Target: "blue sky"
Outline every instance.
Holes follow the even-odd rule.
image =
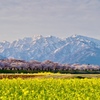
[[[72,35],[77,34],[88,36],[100,39],[100,0],[0,0],[0,41],[6,40],[11,41],[20,38],[28,37],[32,37],[35,35],[41,35],[45,36],[52,35],[63,38],[68,37]]]

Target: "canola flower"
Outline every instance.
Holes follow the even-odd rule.
[[[19,79],[4,79],[0,80],[0,100],[100,100],[100,79],[52,79],[54,78],[46,79],[24,79],[17,78]]]

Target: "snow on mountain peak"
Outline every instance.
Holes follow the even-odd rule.
[[[94,57],[95,59],[100,58],[100,40],[95,39],[84,36],[78,35],[74,35],[65,39],[66,40],[53,36],[47,36],[45,37],[41,35],[37,35],[39,36],[29,37],[25,37],[25,38],[14,41],[12,43],[6,42],[0,42],[0,55],[2,55],[4,57],[10,58],[8,57],[13,57],[17,59],[30,60],[34,59],[35,60],[42,61],[47,60],[51,60],[56,62],[65,63],[73,63],[77,62],[82,63],[91,63],[93,62],[94,64],[96,63],[100,64],[100,61],[97,60],[94,63],[93,61]]]
[[[100,40],[88,37],[79,35],[74,35],[65,39],[67,40],[65,41],[69,42],[73,42],[74,43],[80,41],[78,42],[83,42],[84,44],[93,45],[94,45],[98,48],[100,48]]]
[[[77,34],[73,35],[70,37],[74,38],[78,36]]]
[[[43,38],[43,36],[41,35],[34,35],[33,38],[33,40],[37,40]]]

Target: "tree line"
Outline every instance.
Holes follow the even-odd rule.
[[[28,73],[43,72],[52,72],[57,73],[55,72],[66,73],[100,73],[100,67],[99,65],[95,65],[83,64],[82,65],[78,64],[60,64],[56,62],[53,62],[49,60],[47,60],[43,62],[35,61],[36,60],[28,61],[28,62],[23,60],[11,59],[7,59],[3,60],[0,60],[0,73]]]

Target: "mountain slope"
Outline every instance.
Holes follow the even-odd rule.
[[[64,43],[65,42],[63,42],[58,38],[52,36],[46,37],[40,36],[36,36],[38,37],[30,38],[23,38],[25,39],[15,41],[11,43],[7,46],[9,48],[1,47],[4,49],[0,51],[3,56],[5,56],[9,58],[9,57],[13,57],[17,59],[31,60],[33,59],[41,61],[43,61],[47,59],[48,59],[48,58],[51,53],[52,52],[57,49],[61,47]]]
[[[74,35],[65,39],[61,39],[53,36],[43,37],[44,36],[39,36],[31,38],[29,37],[22,39],[17,40],[10,43],[6,41],[4,42],[0,42],[0,54],[2,57],[13,58],[27,60],[27,61],[32,60],[44,61],[45,60],[50,60],[61,63],[77,63],[84,64],[82,63],[89,64],[99,64],[100,66],[100,60],[99,62],[100,56],[100,40],[94,39],[92,38],[79,35]]]
[[[100,56],[100,41],[95,39],[90,38],[82,36],[76,35],[77,36],[73,36],[66,39],[66,44],[61,48],[55,51],[53,55],[52,53],[51,59],[52,57],[54,61],[58,61],[62,63],[79,63],[83,64],[81,63],[92,64],[100,64],[99,60]],[[61,55],[63,56],[60,56]]]

